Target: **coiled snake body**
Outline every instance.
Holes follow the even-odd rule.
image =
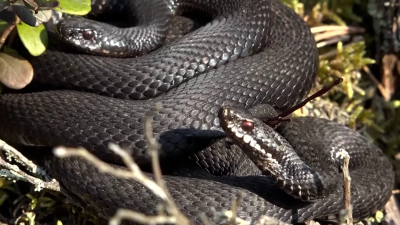
[[[288,143],[277,133],[268,129],[267,147],[273,149],[272,159],[280,161],[281,176],[289,178],[284,182],[262,176],[260,171],[221,130],[218,112],[225,101],[241,108],[251,108],[263,103],[274,107],[278,112],[287,109],[300,101],[308,94],[317,73],[318,56],[314,39],[305,23],[291,10],[276,0],[154,0],[147,3],[132,0],[136,14],[148,12],[137,18],[137,27],[113,31],[119,39],[128,36],[136,39],[135,48],[127,50],[126,45],[114,46],[115,42],[133,44],[127,40],[116,41],[106,33],[112,27],[92,23],[88,25],[95,36],[91,41],[75,39],[84,33],[79,29],[83,22],[77,18],[78,26],[65,24],[65,29],[58,28],[58,33],[72,37],[74,45],[91,46],[90,51],[104,54],[115,48],[119,56],[141,56],[134,58],[118,58],[89,55],[52,46],[41,56],[30,60],[35,70],[35,84],[51,84],[53,89],[75,89],[71,90],[54,90],[23,94],[5,94],[0,96],[0,138],[10,143],[39,146],[83,146],[108,162],[120,162],[107,148],[108,143],[113,142],[132,150],[137,162],[145,166],[149,161],[145,151],[147,146],[143,136],[143,115],[153,107],[155,102],[162,102],[163,108],[154,118],[153,131],[161,146],[167,184],[175,201],[185,214],[195,219],[200,211],[210,215],[212,206],[218,211],[227,210],[239,191],[244,191],[246,195],[238,210],[238,215],[245,219],[254,220],[261,215],[269,215],[287,222],[301,222],[308,219],[333,219],[343,205],[342,183],[339,175],[341,163],[334,156],[339,149],[347,150],[351,156],[352,200],[355,218],[364,218],[383,206],[389,197],[393,182],[393,173],[388,160],[381,151],[355,132],[329,121],[313,118],[294,119],[292,123],[284,123],[277,129]],[[79,158],[57,159],[52,158],[46,163],[53,175],[69,193],[77,197],[104,217],[112,216],[117,208],[128,208],[150,214],[156,214],[158,200],[151,192],[132,180],[120,179],[99,172],[90,164]],[[154,51],[164,39],[173,17],[184,12],[202,13],[213,19],[210,23]],[[287,194],[279,186],[299,190],[292,184],[297,180],[304,181],[307,188],[318,182],[317,188],[326,187],[313,201],[301,201]],[[105,44],[97,48],[93,39]],[[236,143],[243,143],[235,137],[230,135]],[[255,122],[257,128],[267,125]]]

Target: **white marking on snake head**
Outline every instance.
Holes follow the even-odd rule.
[[[236,136],[239,138],[241,138],[245,135],[244,134],[240,132],[236,132],[235,135]]]
[[[254,148],[256,145],[257,143],[253,138],[250,142],[250,146]]]
[[[245,134],[243,138],[243,141],[248,144],[252,139],[250,135]]]
[[[237,127],[232,127],[231,132],[236,133],[237,131]]]
[[[265,152],[262,148],[261,150],[261,146],[258,144],[256,144],[255,149],[259,151],[262,151],[265,155]]]

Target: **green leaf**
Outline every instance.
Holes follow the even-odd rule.
[[[61,11],[61,12],[73,15],[84,15],[88,14],[91,10],[91,1],[89,0],[59,0],[60,5],[56,9]]]
[[[17,25],[17,30],[22,42],[26,48],[27,48],[31,55],[36,56],[38,56],[42,54],[46,49],[48,42],[48,37],[47,33],[43,24],[40,24],[40,25],[36,27],[32,27],[28,25],[23,22],[22,22],[18,24]]]

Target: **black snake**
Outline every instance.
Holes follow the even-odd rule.
[[[308,219],[335,219],[343,205],[343,193],[340,172],[341,161],[334,154],[341,149],[347,150],[351,156],[352,200],[354,217],[360,219],[369,216],[384,205],[391,193],[394,177],[389,161],[380,150],[354,131],[327,120],[312,118],[293,119],[291,123],[283,122],[277,129],[280,135],[254,118],[255,131],[265,131],[264,145],[258,147],[247,137],[246,141],[234,138],[242,132],[238,126],[230,135],[234,142],[226,136],[221,128],[218,113],[225,101],[238,107],[256,109],[262,102],[281,112],[301,101],[308,93],[314,81],[318,67],[318,56],[314,38],[304,21],[282,3],[275,0],[154,0],[150,1],[133,1],[137,27],[131,29],[113,30],[117,38],[122,39],[128,34],[140,41],[134,43],[139,51],[134,49],[124,56],[141,55],[136,58],[117,58],[87,55],[54,44],[41,56],[30,60],[35,70],[34,84],[50,86],[52,90],[20,94],[4,94],[0,96],[0,138],[10,143],[38,146],[83,146],[108,162],[120,162],[107,148],[108,143],[113,142],[131,150],[137,161],[144,166],[149,162],[143,135],[143,115],[153,107],[155,102],[162,102],[163,108],[154,118],[153,131],[162,146],[163,172],[169,174],[164,177],[175,201],[185,214],[197,220],[197,212],[212,214],[211,206],[218,211],[227,210],[239,191],[244,191],[246,195],[238,210],[238,216],[253,221],[261,215],[269,215],[287,222],[301,222]],[[151,192],[134,181],[122,179],[99,173],[92,165],[79,158],[58,159],[50,158],[46,164],[53,175],[69,193],[95,209],[100,217],[111,217],[117,208],[128,208],[150,214],[157,213],[157,199]],[[202,13],[212,21],[175,41],[160,47],[159,43],[164,41],[173,17],[185,13]],[[72,19],[64,31],[59,26],[58,33],[71,37],[83,37],[74,45],[87,44],[87,39],[105,41],[107,29],[93,22],[89,26],[90,33],[80,29],[80,19]],[[242,148],[271,149],[269,157],[260,160],[276,163],[277,178],[266,178],[237,145],[232,143],[240,143]],[[109,49],[119,52],[118,47],[107,48],[117,41],[108,38],[99,54],[108,53]],[[311,202],[299,200],[285,193],[279,186],[289,189],[300,198],[314,196]],[[252,115],[266,116],[255,109]],[[78,20],[78,26],[72,24]]]

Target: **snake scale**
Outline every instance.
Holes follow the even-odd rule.
[[[296,223],[310,219],[335,220],[343,204],[343,192],[340,171],[341,161],[334,156],[342,148],[351,155],[351,166],[353,215],[357,219],[365,218],[384,206],[391,193],[394,177],[389,161],[380,150],[356,132],[328,120],[307,117],[281,123],[276,131],[261,122],[254,121],[255,131],[265,131],[268,138],[260,137],[266,144],[255,145],[250,136],[240,140],[240,126],[230,133],[228,138],[220,125],[221,107],[226,101],[242,109],[251,110],[266,104],[278,113],[288,109],[302,100],[311,88],[318,70],[318,54],[313,36],[304,21],[290,9],[277,0],[154,0],[150,1],[132,1],[137,27],[121,29],[92,22],[88,26],[98,40],[105,42],[98,53],[95,47],[90,49],[95,55],[88,54],[52,44],[42,56],[29,59],[35,70],[34,84],[51,88],[47,90],[24,93],[10,93],[0,95],[0,138],[12,144],[31,146],[53,147],[58,145],[83,146],[108,163],[122,163],[107,147],[111,141],[131,151],[137,162],[144,167],[149,163],[143,133],[143,115],[154,107],[155,102],[162,102],[163,109],[153,119],[153,133],[160,143],[164,178],[174,200],[186,216],[199,222],[198,211],[211,217],[213,208],[218,211],[227,210],[240,191],[246,194],[238,209],[238,216],[254,222],[260,215],[268,215],[286,222]],[[98,216],[108,218],[119,208],[127,208],[149,214],[157,214],[158,198],[147,189],[133,181],[100,173],[94,166],[79,158],[58,159],[53,157],[43,157],[46,166],[67,192],[98,212]],[[204,14],[210,22],[176,40],[161,46],[173,18],[184,13]],[[318,185],[327,186],[326,191],[318,192],[312,201],[302,201],[286,193],[278,186],[285,186],[297,193],[302,181],[317,181],[316,173],[325,179]],[[257,149],[261,152],[271,147],[271,153],[265,160],[273,163],[264,167],[271,167],[278,161],[279,180],[261,174],[258,163],[253,163],[241,148]],[[88,45],[80,30],[83,21],[73,17],[63,30],[58,26],[58,34],[74,37],[72,45]],[[115,52],[123,58],[96,55]],[[262,115],[256,109],[251,115]],[[280,176],[288,178],[284,183]],[[232,124],[224,128],[233,128]]]

